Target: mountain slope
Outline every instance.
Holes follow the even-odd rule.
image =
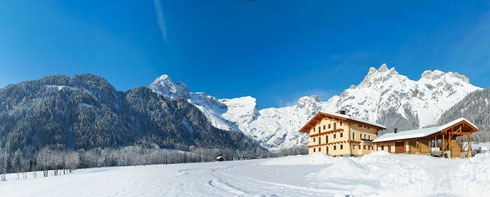
[[[245,97],[230,99],[217,99],[204,93],[196,93],[188,92],[187,87],[181,82],[175,83],[166,75],[159,78],[150,86],[154,92],[169,98],[175,98],[175,95],[185,95],[178,98],[186,99],[200,109],[215,127],[227,130],[240,131],[259,141],[261,145],[271,150],[287,148],[307,144],[307,136],[299,134],[298,129],[305,124],[317,111],[335,112],[344,109],[349,115],[386,125],[389,130],[396,127],[401,130],[427,126],[436,123],[442,113],[473,91],[481,89],[470,84],[468,78],[457,73],[436,71],[425,71],[419,80],[415,81],[401,75],[393,68],[388,68],[385,63],[378,69],[371,67],[364,79],[359,85],[348,88],[339,95],[335,96],[324,102],[320,101],[314,96],[308,96],[300,98],[296,105],[277,108],[257,109],[256,99],[251,97]],[[169,94],[175,90],[179,93]],[[187,88],[176,88],[184,85]],[[164,84],[168,87],[157,85]]]
[[[102,147],[118,147],[137,144],[147,144],[161,147],[187,150],[190,146],[210,148],[229,148],[235,150],[249,150],[262,149],[259,145],[246,136],[239,132],[231,132],[218,129],[212,126],[202,112],[193,105],[182,99],[170,99],[157,95],[150,89],[146,87],[135,88],[125,92],[118,91],[104,79],[94,75],[76,75],[72,78],[65,76],[51,76],[36,80],[10,85],[0,90],[0,146],[13,152],[19,149],[25,153],[34,154],[38,150],[47,145],[63,149],[88,149]]]
[[[467,119],[479,127],[479,132],[475,135],[477,136],[476,140],[484,142],[490,141],[490,89],[483,89],[485,90],[476,91],[471,93],[444,113],[441,117],[438,122],[439,124],[443,124],[455,119],[462,117]]]

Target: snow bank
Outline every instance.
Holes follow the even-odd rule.
[[[392,154],[386,151],[377,151],[373,152],[367,155],[372,156],[383,156],[390,155]]]
[[[315,154],[313,155],[306,155],[290,156],[270,159],[266,161],[261,163],[261,165],[316,165],[325,164],[332,160],[332,157],[326,155],[320,154]]]
[[[452,182],[452,186],[458,193],[466,195],[477,196],[482,193],[486,193],[490,187],[490,152],[485,154],[477,154],[476,156],[465,161],[460,165],[458,171],[455,172],[455,176]]]
[[[396,156],[392,156],[388,153],[379,151],[361,158],[335,158],[328,167],[315,174],[310,174],[322,182],[318,185],[323,188],[335,188],[340,189],[342,194],[355,195],[384,195],[389,196],[396,193],[409,192],[410,194],[421,195],[420,191],[424,190],[426,186],[425,182],[428,182],[428,176],[426,171],[422,168],[409,162],[402,161],[398,160]]]

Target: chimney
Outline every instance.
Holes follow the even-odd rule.
[[[397,133],[397,128],[394,128],[394,133]]]
[[[340,114],[345,115],[346,113],[346,111],[345,110],[341,110],[340,113]]]

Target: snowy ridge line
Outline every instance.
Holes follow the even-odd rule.
[[[308,142],[308,136],[298,131],[318,112],[323,111],[327,112],[344,111],[353,119],[357,121],[366,121],[370,124],[384,125],[387,129],[396,128],[403,130],[417,129],[436,124],[442,114],[464,98],[470,93],[482,89],[472,85],[467,77],[454,72],[444,72],[437,70],[432,71],[428,70],[422,73],[419,80],[412,80],[396,71],[394,67],[390,68],[384,63],[378,69],[371,67],[362,81],[357,85],[353,85],[338,95],[332,97],[326,101],[320,101],[317,96],[306,96],[299,98],[295,105],[276,108],[257,109],[257,100],[251,96],[229,99],[218,99],[204,93],[190,92],[185,84],[181,82],[174,83],[166,74],[156,80],[149,86],[153,91],[165,97],[173,99],[180,98],[188,101],[200,109],[215,128],[226,130],[237,130],[257,141],[262,146],[270,150],[275,150],[299,147],[304,147]]]

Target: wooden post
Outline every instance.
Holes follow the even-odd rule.
[[[445,136],[443,133],[442,138],[441,146],[442,156],[444,156],[445,148]]]
[[[417,140],[417,144],[418,148],[417,147],[418,151],[418,154],[422,153],[421,152],[420,140]]]
[[[469,145],[468,150],[468,158],[472,156],[472,139],[471,135],[468,135],[468,139],[469,137],[468,142],[468,147]]]
[[[463,135],[460,137],[461,141],[461,147],[460,151],[463,152],[464,152],[464,135]]]

